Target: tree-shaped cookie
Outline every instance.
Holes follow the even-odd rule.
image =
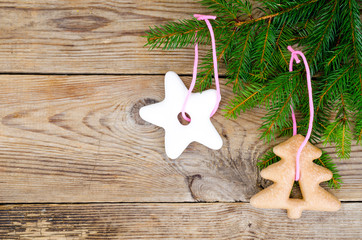
[[[318,185],[322,182],[332,178],[332,172],[312,162],[321,156],[322,151],[308,142],[301,153],[300,162],[300,176],[299,183],[303,199],[293,199],[289,198],[294,183],[295,175],[295,164],[297,151],[305,138],[299,134],[292,137],[286,141],[276,146],[273,150],[275,154],[281,157],[280,161],[272,165],[261,171],[261,176],[274,182],[275,183],[253,196],[250,201],[251,205],[258,208],[271,208],[286,209],[288,213],[288,217],[293,219],[300,218],[303,210],[330,211],[337,211],[341,205],[340,201],[334,196]]]

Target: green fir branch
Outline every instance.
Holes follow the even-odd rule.
[[[263,86],[258,83],[252,83],[248,85],[245,85],[244,87],[235,98],[230,101],[228,106],[223,110],[225,112],[225,116],[229,118],[235,118],[239,115],[241,111],[245,112],[246,110],[254,108],[260,102],[260,98],[262,98],[261,92],[265,86]]]
[[[181,20],[178,22],[170,22],[165,25],[160,27],[156,26],[148,31],[146,36],[147,40],[146,46],[149,46],[151,49],[156,48],[163,47],[163,49],[171,49],[187,47],[191,44],[195,43],[195,33],[197,32],[199,42],[206,42],[205,38],[207,37],[207,26],[201,21],[195,19],[190,20]]]
[[[298,105],[299,103],[297,96],[301,88],[299,87],[301,83],[300,74],[299,70],[296,72],[289,72],[281,75],[277,77],[266,86],[263,90],[263,101],[268,110],[268,112],[265,117],[261,118],[264,120],[263,124],[260,129],[263,131],[260,137],[268,142],[275,139],[275,136],[283,129],[289,126],[290,122],[290,118],[291,110],[290,106],[293,101],[293,105]]]
[[[257,165],[259,168],[261,170],[281,160],[281,158],[274,153],[272,149],[268,151],[267,151],[257,163]]]
[[[315,3],[322,0],[310,0],[308,1],[304,1],[303,3],[299,3],[299,1],[294,1],[290,4],[284,9],[280,7],[280,3],[272,1],[269,1],[269,5],[268,3],[267,5],[268,1],[263,1],[264,4],[268,10],[272,12],[272,14],[260,17],[256,19],[249,20],[236,23],[235,25],[238,27],[243,25],[255,23],[261,21],[268,19],[275,18],[282,18],[284,21],[285,19],[284,15],[288,15],[289,13],[294,12],[298,12],[299,15],[301,13],[297,11],[300,10],[305,7],[310,6]],[[281,9],[281,11],[277,12],[276,12],[272,10],[276,8]],[[305,11],[310,13],[311,9],[306,9],[308,11]]]
[[[241,89],[243,85],[248,79],[248,74],[251,70],[251,57],[250,52],[251,48],[251,44],[253,40],[253,29],[251,28],[245,32],[241,32],[234,38],[236,41],[234,51],[230,53],[230,58],[228,72],[227,71],[228,79],[228,84],[233,83],[234,93]]]
[[[318,72],[318,64],[323,57],[323,54],[331,45],[334,40],[328,37],[332,33],[336,31],[337,24],[335,24],[337,21],[337,16],[336,18],[338,8],[339,0],[334,0],[333,4],[331,5],[326,4],[324,7],[323,14],[319,20],[322,24],[316,24],[310,35],[309,40],[306,44],[310,46],[307,50],[306,55],[310,60],[311,70],[311,74]]]
[[[354,139],[358,142],[356,143],[362,144],[362,89],[359,89],[361,90],[356,92],[360,93],[352,100],[356,103],[356,110],[354,113],[354,117],[356,124],[355,123],[355,128]]]
[[[203,59],[202,63],[198,66],[199,71],[196,85],[198,89],[202,91],[212,85],[212,77],[214,72],[214,68],[212,54],[212,50],[210,50],[206,57]],[[216,48],[217,54],[217,59],[219,63],[226,53],[227,55],[230,48],[230,46],[235,37],[236,29],[235,29],[230,33],[232,34],[225,34],[224,38],[220,39],[220,40],[217,44],[217,50]]]
[[[339,99],[340,103],[337,105],[341,107],[340,108],[337,113],[336,118],[331,124],[326,127],[325,132],[322,139],[325,144],[330,144],[335,143],[337,154],[340,158],[350,158],[351,147],[352,133],[350,128],[350,124],[348,114],[349,116],[348,103],[348,95],[341,94]]]
[[[349,18],[351,29],[350,27],[351,31],[350,32],[346,32],[347,34],[350,33],[351,39],[352,39],[352,43],[354,55],[354,59],[357,65],[360,65],[362,61],[362,27],[361,22],[359,18],[359,11],[357,2],[354,0],[349,0],[348,2],[349,14]],[[344,30],[349,29],[348,27]]]
[[[331,188],[335,189],[339,189],[343,183],[343,182],[337,168],[335,163],[333,163],[333,161],[331,157],[326,152],[322,150],[322,156],[314,161],[316,164],[328,169],[333,173],[332,177],[328,182],[328,186]]]
[[[205,6],[209,9],[212,10],[213,14],[217,15],[225,19],[226,18],[230,18],[234,20],[238,19],[237,18],[237,8],[234,7],[231,1],[223,0],[201,0],[200,3]]]
[[[319,108],[323,108],[324,105],[329,104],[329,102],[334,100],[336,95],[338,96],[342,93],[341,90],[340,85],[346,85],[350,77],[349,72],[353,66],[353,65],[348,66],[348,65],[345,66],[335,71],[334,72],[329,74],[325,80],[325,83],[322,91],[318,92],[319,97],[319,101],[317,105],[317,112]]]
[[[244,2],[241,0],[236,0],[234,4],[235,4],[234,7],[238,8],[238,9],[241,14],[245,14],[246,15],[250,18],[252,19],[252,5],[249,0],[245,0]]]

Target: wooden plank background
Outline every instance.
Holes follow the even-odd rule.
[[[359,203],[344,203],[340,211],[331,213],[323,212],[317,214],[310,212],[304,213],[302,218],[297,220],[291,220],[286,217],[284,210],[268,210],[256,209],[245,203],[151,203],[147,204],[137,203],[130,204],[128,203],[118,204],[92,204],[60,205],[49,204],[43,205],[9,205],[3,208],[2,212],[11,213],[0,218],[0,235],[2,239],[8,238],[23,239],[149,239],[162,238],[173,239],[177,238],[186,239],[277,239],[361,239],[361,234],[356,230],[361,227],[360,220],[362,210]]]
[[[169,69],[181,73],[192,73],[193,49],[172,51],[154,50],[151,55],[147,48],[143,47],[146,42],[145,38],[141,37],[150,26],[163,24],[168,21],[189,18],[195,13],[203,13],[206,11],[194,0],[158,0],[154,1],[134,0],[103,1],[99,0],[41,0],[35,1],[18,0],[7,2],[0,2],[1,40],[0,49],[0,71],[16,73],[97,73],[130,74],[163,74]]]
[[[283,139],[268,146],[258,139],[264,109],[255,109],[243,114],[237,120],[225,119],[220,111],[211,119],[224,140],[224,147],[216,152],[193,142],[178,160],[170,160],[164,153],[163,130],[140,119],[138,111],[142,106],[163,100],[164,94],[163,78],[165,72],[172,70],[182,75],[185,83],[189,85],[193,59],[193,49],[169,51],[156,50],[151,52],[142,46],[147,42],[142,36],[149,26],[162,24],[167,21],[187,18],[193,13],[206,13],[205,9],[191,0],[165,0],[145,1],[133,0],[101,1],[97,0],[17,1],[0,2],[0,204],[0,239],[80,239],[201,238],[228,239],[234,238],[251,239],[362,239],[362,195],[362,147],[354,143],[350,159],[341,161],[336,158],[333,146],[320,146],[334,157],[344,183],[340,190],[331,190],[342,202],[342,209],[335,213],[305,212],[300,220],[289,220],[284,210],[263,210],[250,207],[249,198],[269,183],[259,177],[256,162],[266,151]],[[232,96],[231,88],[222,86],[222,108]]]

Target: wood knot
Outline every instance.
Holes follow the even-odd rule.
[[[147,99],[142,99],[136,102],[132,107],[130,111],[130,118],[134,120],[136,124],[141,125],[149,125],[151,124],[147,122],[142,119],[139,114],[139,110],[144,106],[145,106],[159,102],[157,100],[149,98],[145,98]]]
[[[191,196],[194,200],[200,201],[200,200],[195,194],[192,189],[192,186],[196,178],[197,179],[202,180],[202,176],[200,174],[196,174],[191,176],[186,176],[186,180],[188,184],[188,186]]]
[[[55,19],[53,21],[57,26],[57,27],[66,30],[64,31],[77,32],[86,32],[94,30],[98,28],[106,26],[106,25],[111,21],[103,17],[97,16],[92,16],[94,15],[90,16],[73,16]]]

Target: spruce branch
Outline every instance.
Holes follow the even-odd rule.
[[[147,42],[146,46],[149,46],[151,49],[156,48],[163,46],[163,49],[170,49],[186,47],[190,44],[195,42],[195,33],[198,32],[198,41],[206,41],[205,39],[207,31],[207,26],[201,21],[194,19],[191,20],[181,20],[178,22],[170,22],[165,25],[161,27],[156,26],[148,31],[146,36],[147,38]]]
[[[270,165],[275,163],[281,160],[281,158],[274,153],[272,149],[268,151],[267,151],[257,163],[257,165],[259,168],[261,170],[269,166]]]
[[[338,86],[345,84],[349,79],[350,75],[348,74],[350,70],[353,66],[353,64],[349,66],[348,65],[335,71],[334,73],[329,74],[325,80],[325,84],[323,90],[319,92],[319,101],[317,106],[317,110],[327,104],[334,99],[335,95],[340,95],[341,93],[341,88]]]
[[[210,50],[206,57],[203,60],[199,67],[198,66],[199,71],[197,81],[197,86],[201,91],[209,87],[212,83],[212,78],[214,71],[213,61],[212,56],[212,50]],[[216,48],[217,46],[216,52],[217,50],[217,58],[218,62],[221,60],[230,48],[230,44],[231,44],[235,37],[236,29],[235,29],[230,33],[232,34],[225,34],[223,38],[218,42]]]
[[[354,138],[357,142],[358,143],[362,144],[362,88],[358,88],[357,86],[357,95],[352,101],[356,103],[356,110],[354,113],[354,118],[356,122],[355,127],[355,131]]]
[[[334,39],[332,38],[328,38],[332,33],[336,31],[337,24],[336,23],[337,20],[336,15],[338,0],[335,0],[332,6],[327,4],[324,6],[323,13],[319,20],[322,24],[316,24],[310,35],[308,44],[309,48],[307,50],[306,56],[310,59],[311,71],[312,76],[318,69],[318,64],[323,57],[323,53],[328,49],[329,49],[331,44]]]
[[[355,115],[355,119],[356,123],[355,128],[355,138],[357,142],[358,143],[362,144],[362,97],[360,97],[358,98],[359,104],[358,102],[359,108]]]
[[[227,75],[229,76],[227,84],[233,83],[234,88],[234,92],[235,92],[241,89],[243,85],[249,77],[248,73],[251,71],[251,44],[254,38],[254,28],[250,28],[245,31],[239,31],[234,39],[233,45],[235,45],[234,50],[230,53],[229,57],[230,61],[227,61],[229,65]]]
[[[261,134],[261,138],[267,140],[267,142],[274,140],[279,131],[287,126],[290,121],[289,117],[291,113],[290,107],[291,103],[298,104],[298,100],[295,96],[300,84],[300,80],[297,75],[297,77],[288,77],[292,74],[281,75],[284,77],[284,83],[280,82],[283,87],[277,88],[280,90],[274,93],[273,97],[270,101],[266,101],[266,105],[269,111],[265,117],[263,118],[264,122],[260,129],[264,132]],[[289,95],[284,96],[286,91]],[[279,84],[279,80],[275,82]]]
[[[335,143],[337,154],[340,158],[350,158],[351,147],[352,133],[349,119],[352,118],[348,115],[354,110],[353,101],[349,95],[345,90],[338,98],[334,104],[334,105],[339,107],[334,121],[329,125],[325,129],[322,139],[325,144],[330,144]]]
[[[179,20],[179,22],[170,22],[160,27],[156,26],[150,29],[146,34],[147,42],[145,46],[149,46],[151,50],[152,49],[161,47],[164,49],[171,49],[188,47],[190,45],[194,45],[196,41],[200,44],[209,44],[210,42],[209,30],[204,21],[200,21],[196,19],[192,19],[190,20]],[[229,26],[224,21],[220,20],[216,20],[213,27],[215,31],[215,37],[218,39],[226,33]]]
[[[321,0],[310,0],[300,4],[296,4],[292,5],[291,3],[290,7],[279,12],[275,12],[276,13],[271,14],[255,19],[239,22],[235,24],[238,27],[242,25],[254,23],[260,21],[277,17],[282,17],[283,15],[293,11],[295,11],[299,9],[319,1]],[[279,8],[280,4],[276,2],[269,1],[263,1],[264,5],[272,12],[274,12],[273,10],[276,8]],[[297,3],[298,1],[294,2],[292,3]]]
[[[235,2],[235,6],[238,8],[241,13],[246,15],[250,18],[252,18],[252,5],[249,0],[245,0],[244,2],[240,0],[236,0]]]
[[[261,60],[261,64],[265,59],[264,60],[265,52],[265,51],[267,47],[267,42],[268,38],[271,25],[270,26],[271,22],[271,17],[268,21],[267,29],[266,31],[264,43],[262,51]]]
[[[333,162],[332,158],[323,150],[322,151],[322,156],[313,162],[325,168],[329,169],[332,173],[333,174],[331,179],[328,182],[328,186],[331,188],[338,189],[342,186],[341,185],[343,182],[336,166]]]
[[[234,7],[231,1],[223,0],[201,0],[200,3],[208,8],[212,10],[213,14],[217,15],[223,18],[224,19],[231,18],[232,20],[236,20],[237,18],[237,9],[235,8]]]
[[[250,83],[249,85],[245,85],[244,87],[235,98],[230,101],[228,106],[224,109],[225,115],[227,117],[235,118],[239,115],[241,111],[245,112],[246,110],[254,108],[260,101],[261,96],[262,98],[261,91],[266,87],[264,86],[263,86],[258,83]]]
[[[351,27],[351,32],[352,42],[354,54],[354,58],[356,62],[357,65],[362,63],[362,39],[361,34],[362,36],[361,29],[361,21],[359,21],[359,11],[357,2],[352,0],[348,0],[349,14],[349,19]]]

